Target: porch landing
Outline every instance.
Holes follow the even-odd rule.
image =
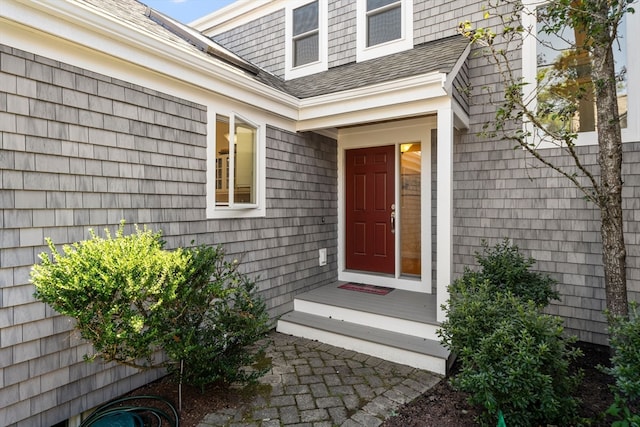
[[[346,282],[337,282],[297,296],[294,301],[294,311],[285,314],[278,320],[277,331],[283,333],[314,340],[399,363],[445,375],[452,359],[447,349],[442,347],[436,334],[439,324],[436,320],[436,295],[406,291],[396,289],[385,295],[373,294],[338,288]]]

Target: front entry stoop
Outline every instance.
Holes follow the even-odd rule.
[[[436,320],[436,295],[405,291],[396,289],[386,295],[379,295],[338,288],[343,283],[334,283],[297,296],[294,301],[294,310],[282,316],[277,322],[277,331],[282,333],[314,340],[377,357],[386,360],[445,375],[453,359],[449,351],[440,344],[436,334],[439,324]]]

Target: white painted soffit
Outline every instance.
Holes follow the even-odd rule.
[[[420,116],[437,113],[439,109],[452,107],[455,115],[456,127],[461,128],[468,126],[468,116],[453,98],[451,93],[446,90],[447,74],[438,72],[415,76],[355,89],[303,99],[300,102],[300,111],[296,129],[300,131],[309,131],[323,129],[329,129],[378,121],[392,120]]]
[[[85,3],[72,0],[2,0],[0,10],[0,19],[4,18],[8,20],[7,25],[16,24],[83,46],[90,49],[183,81],[230,98],[251,103],[257,107],[291,119],[296,119],[298,112],[298,99],[255,80],[241,70],[218,59],[207,55],[186,44],[174,43],[148,31],[144,31],[101,10]],[[0,33],[0,43],[6,38]],[[48,56],[43,51],[42,56]]]

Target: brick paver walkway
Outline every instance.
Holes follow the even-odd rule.
[[[265,392],[256,394],[249,403],[235,409],[227,409],[207,415],[198,427],[222,426],[227,427],[331,427],[335,426],[354,427],[377,427],[401,405],[414,399],[439,382],[442,378],[429,372],[390,362],[374,357],[309,340],[272,332],[268,338],[267,357],[272,359],[272,368],[260,381],[264,386]]]

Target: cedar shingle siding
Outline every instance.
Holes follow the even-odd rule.
[[[243,261],[243,269],[256,278],[273,317],[292,309],[293,294],[336,280],[337,168],[336,142],[314,134],[295,134],[267,127],[267,218],[237,220],[206,220],[206,112],[203,106],[4,46],[0,46],[0,179],[0,419],[4,425],[51,425],[157,378],[160,372],[140,372],[110,364],[84,362],[81,356],[91,349],[72,331],[73,323],[34,299],[28,272],[44,249],[44,237],[50,237],[59,245],[87,238],[89,227],[101,232],[106,225],[112,229],[121,219],[163,230],[169,248],[192,244],[223,244],[230,255]],[[318,267],[318,248],[328,248],[328,266]]]
[[[83,362],[82,355],[91,349],[73,331],[73,323],[34,299],[28,273],[49,236],[59,245],[87,238],[89,228],[115,227],[121,219],[163,230],[169,248],[199,244],[223,244],[230,257],[241,259],[243,270],[256,278],[273,318],[291,310],[294,295],[337,280],[338,144],[333,139],[313,133],[292,133],[266,124],[266,217],[247,219],[206,219],[207,110],[201,105],[0,44],[0,424],[12,426],[49,426],[159,377],[158,371],[141,373],[111,364]],[[465,266],[475,266],[474,255],[484,238],[492,244],[506,237],[538,261],[535,268],[557,278],[562,299],[548,310],[564,317],[567,331],[584,340],[602,344],[607,343],[598,211],[564,178],[543,167],[507,142],[478,136],[484,124],[493,119],[496,110],[484,88],[498,88],[495,68],[474,48],[456,77],[453,97],[469,115],[469,129],[455,131],[453,167],[453,273],[460,276]],[[252,78],[301,99],[434,71],[449,72],[465,47],[454,39],[458,22],[467,19],[478,25],[499,24],[495,16],[484,22],[484,1],[414,0],[414,51],[398,52],[395,57],[356,63],[356,1],[328,0],[328,71],[285,82],[276,77],[284,77],[284,8],[213,38],[226,47],[265,70]],[[640,300],[640,142],[624,143],[624,209],[630,298]],[[116,0],[86,0],[140,31],[152,34],[182,50],[211,58],[144,16],[143,4]],[[434,281],[436,276],[436,133],[432,137],[432,237]],[[587,164],[596,164],[596,146],[579,148],[588,155]],[[328,266],[318,267],[319,248],[328,248]],[[555,149],[545,151],[562,164],[571,163]],[[420,70],[407,69],[407,64],[419,64]],[[516,70],[520,51],[514,51]],[[250,99],[233,100],[250,104]]]

